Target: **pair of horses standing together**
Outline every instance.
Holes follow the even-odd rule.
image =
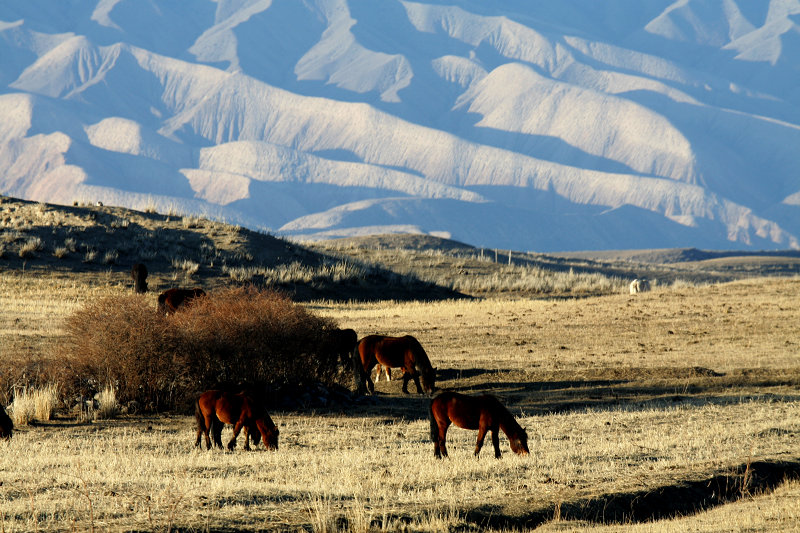
[[[487,433],[490,433],[496,459],[501,457],[498,431],[503,431],[509,439],[512,451],[522,455],[528,454],[527,433],[496,397],[490,395],[469,396],[453,392],[444,392],[431,400],[429,412],[431,438],[434,443],[435,458],[447,457],[446,434],[451,424],[464,429],[479,431],[474,455],[479,454]],[[374,384],[370,376],[374,366],[378,366],[377,381],[382,367],[389,373],[391,368],[400,367],[403,371],[403,392],[408,393],[407,387],[409,380],[413,379],[419,394],[424,390],[429,394],[435,391],[435,370],[420,343],[413,336],[393,337],[370,335],[358,342],[355,363],[357,372],[363,370],[360,379],[365,380],[370,393],[374,393]]]
[[[382,366],[389,373],[391,368],[401,368],[403,372],[403,392],[407,394],[409,381],[413,380],[418,393],[424,392],[430,394],[435,391],[435,383],[436,369],[431,363],[424,349],[417,339],[412,336],[395,337],[380,335],[369,335],[359,341],[354,353],[354,368],[359,381],[357,386],[363,390],[364,384],[370,394],[374,394],[374,383],[371,377],[371,373],[374,367],[378,365],[378,377]]]

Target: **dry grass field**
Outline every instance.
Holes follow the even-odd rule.
[[[377,395],[347,404],[271,413],[282,433],[278,452],[195,450],[194,420],[188,414],[124,415],[112,420],[82,421],[66,414],[18,429],[9,443],[0,443],[0,531],[140,531],[337,530],[472,531],[517,529],[551,531],[791,531],[800,529],[800,332],[800,278],[760,278],[721,284],[677,285],[634,296],[618,293],[580,298],[501,298],[428,302],[311,302],[304,305],[360,333],[413,334],[422,342],[438,371],[439,387],[469,393],[491,392],[501,398],[529,433],[531,456],[515,456],[501,435],[502,459],[493,459],[490,446],[473,458],[475,432],[453,429],[448,433],[449,460],[434,460],[427,418],[428,397],[400,393],[400,380],[376,383]],[[0,358],[46,358],[61,333],[62,321],[88,298],[131,291],[125,272],[49,272],[13,270],[0,271]]]

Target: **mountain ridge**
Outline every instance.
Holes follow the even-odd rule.
[[[48,12],[41,3],[0,5],[0,70],[0,157],[0,192],[23,198],[66,204],[85,199],[140,209],[150,204],[218,218],[296,238],[314,239],[402,231],[451,236],[476,245],[538,251],[675,247],[766,249],[800,248],[800,208],[797,204],[800,132],[800,75],[791,59],[800,59],[799,1],[726,2],[717,9],[696,0],[675,2],[654,0],[632,6],[625,0],[611,0],[602,9],[584,0],[570,0],[554,5],[510,1],[502,10],[466,0],[452,2],[387,0],[378,4],[344,0],[234,2],[197,0],[183,8],[153,5],[137,10],[132,0],[100,1],[88,6],[69,5]]]

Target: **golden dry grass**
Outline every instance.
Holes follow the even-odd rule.
[[[544,531],[732,531],[736,530],[783,531],[800,528],[800,484],[791,481],[766,494],[744,492],[744,500],[688,517],[655,523],[599,525],[591,522],[557,520],[561,505],[614,495],[651,492],[710,477],[751,462],[800,461],[796,438],[800,430],[800,338],[797,334],[799,279],[763,279],[716,285],[662,289],[636,296],[620,295],[560,300],[502,299],[424,303],[312,303],[309,307],[360,333],[414,334],[439,370],[440,386],[465,392],[492,392],[499,395],[530,433],[531,457],[515,457],[501,435],[502,459],[496,462],[486,448],[479,460],[472,457],[475,433],[454,428],[448,435],[450,460],[435,461],[426,418],[427,398],[401,395],[399,380],[377,383],[378,398],[338,409],[303,413],[273,412],[281,428],[280,451],[231,452],[195,450],[193,420],[185,415],[133,417],[84,424],[68,418],[19,430],[8,444],[0,444],[0,516],[3,531],[97,530],[192,531],[295,529],[333,530],[337,528],[428,531],[485,529],[477,516],[519,517],[522,526],[536,509],[551,513]],[[0,273],[0,342],[18,338],[27,348],[14,354],[39,353],[58,340],[61,320],[93,292],[129,291],[112,277],[103,285],[97,279]]]

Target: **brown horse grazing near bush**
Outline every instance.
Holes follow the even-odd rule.
[[[6,412],[4,408],[0,405],[0,438],[5,440],[9,440],[12,436],[13,430],[13,422]]]
[[[251,433],[255,447],[263,437],[264,446],[271,450],[277,450],[279,432],[266,410],[251,397],[243,392],[237,394],[216,390],[209,390],[200,395],[196,403],[195,415],[197,423],[197,434],[195,446],[199,446],[201,442],[201,436],[204,435],[207,449],[212,447],[209,431],[213,434],[214,445],[222,448],[221,434],[224,423],[233,425],[233,436],[227,446],[228,450],[233,450],[236,445],[236,440],[240,431],[245,430],[245,441],[244,450],[250,450],[249,440]]]
[[[324,349],[326,353],[337,358],[340,364],[345,366],[349,366],[352,355],[358,342],[357,333],[352,329],[332,329],[326,332],[325,345]]]
[[[186,289],[172,288],[161,293],[158,298],[158,308],[161,313],[167,315],[174,313],[182,306],[188,307],[198,298],[206,296],[205,290],[198,288]]]
[[[131,276],[134,282],[134,288],[136,293],[146,293],[148,289],[147,285],[146,280],[148,273],[147,269],[145,265],[141,263],[137,263],[133,265],[131,272]]]
[[[447,430],[451,423],[463,429],[478,430],[477,442],[474,454],[478,457],[487,431],[491,431],[491,437],[496,459],[501,457],[499,446],[498,428],[502,430],[509,439],[512,451],[521,455],[529,454],[527,443],[528,435],[496,397],[489,395],[469,396],[453,392],[446,392],[432,399],[430,406],[430,418],[431,438],[434,442],[436,458],[447,457],[446,440]]]
[[[374,393],[374,384],[370,376],[373,367],[378,363],[387,369],[397,366],[403,370],[403,392],[408,394],[408,382],[413,378],[418,393],[425,392],[429,394],[435,391],[435,378],[436,370],[431,364],[426,352],[416,338],[412,336],[394,337],[379,335],[369,335],[359,341],[357,350],[363,372],[361,379],[365,381],[370,394]]]

